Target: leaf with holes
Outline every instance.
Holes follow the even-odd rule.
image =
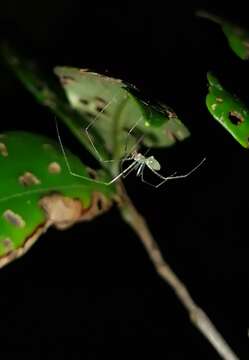
[[[95,115],[99,115],[101,121],[96,121],[96,126],[91,128],[91,136],[94,140],[94,144],[102,159],[121,158],[124,154],[125,144],[128,137],[131,147],[137,139],[144,135],[143,142],[147,147],[161,147],[172,146],[177,140],[181,141],[187,138],[190,134],[188,130],[171,109],[161,104],[153,104],[141,98],[141,94],[132,86],[117,79],[79,69],[66,67],[56,67],[55,72],[59,77],[64,88],[70,104],[66,101],[65,96],[54,82],[43,80],[44,76],[39,73],[34,65],[27,62],[9,46],[2,46],[1,51],[5,61],[23,83],[32,93],[40,103],[50,108],[65,124],[94,157],[99,159],[84,130]],[[137,123],[131,136],[127,137],[127,132]],[[105,164],[106,169],[109,166]]]
[[[222,29],[222,30],[226,37],[229,45],[230,47],[237,56],[243,60],[247,60],[249,57],[249,32],[246,30],[222,18],[204,11],[199,11],[198,10],[197,15],[201,17],[206,18],[220,25]]]
[[[206,98],[206,104],[209,111],[216,120],[244,147],[247,148],[249,147],[249,111],[245,104],[236,97],[232,95],[227,91],[223,88],[219,81],[215,76],[210,73],[209,72],[207,76],[209,84],[209,92]]]
[[[68,67],[55,67],[55,73],[59,78],[72,107],[89,120],[102,138],[107,149],[112,156],[120,158],[124,155],[125,144],[129,130],[134,128],[134,130],[129,138],[131,143],[129,149],[142,135],[144,145],[151,147],[166,147],[175,144],[176,140],[182,141],[190,135],[188,130],[169,107],[159,104],[153,104],[141,98],[141,95],[135,87],[120,80],[109,77],[83,69]]]
[[[60,229],[66,228],[77,222],[91,219],[105,211],[111,206],[115,191],[113,186],[107,186],[94,182],[72,177],[68,171],[62,153],[55,142],[44,136],[23,132],[6,132],[0,136],[0,166],[1,170],[0,189],[0,268],[14,259],[23,255],[38,238],[49,226],[53,225]],[[87,177],[90,170],[73,154],[67,151],[68,158],[75,172]],[[106,175],[98,179],[107,181]]]

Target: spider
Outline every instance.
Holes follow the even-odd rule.
[[[68,161],[63,145],[59,131],[58,125],[56,120],[56,126],[57,134],[59,142],[69,173],[73,176],[105,185],[110,185],[117,181],[119,178],[128,176],[132,171],[136,171],[136,176],[141,178],[141,181],[155,188],[159,187],[169,180],[173,180],[185,178],[187,177],[199,168],[206,159],[204,158],[192,169],[188,172],[184,174],[175,176],[176,172],[171,175],[166,177],[162,175],[158,172],[161,168],[159,161],[153,156],[146,156],[136,150],[131,152],[131,156],[125,157],[121,159],[121,170],[125,161],[133,161],[127,168],[123,170],[111,180],[108,182],[104,182],[94,179],[83,176],[73,172]],[[103,160],[100,155],[95,146],[90,136],[89,132],[89,128],[93,125],[96,120],[98,116],[85,128],[86,137],[87,136],[94,150],[97,154],[99,158],[100,162],[111,162],[117,160]],[[144,179],[144,171],[146,167],[154,174],[160,179],[160,183],[156,184],[151,183]],[[143,118],[139,118],[138,120],[128,132],[127,139],[133,130],[142,119]],[[142,136],[133,147],[137,147],[142,140],[143,136]],[[127,143],[125,148],[127,148]]]
[[[130,166],[129,166],[117,176],[110,181],[112,182],[116,181],[120,176],[126,177],[131,171],[136,171],[136,176],[141,178],[141,181],[153,187],[157,188],[164,184],[166,181],[176,179],[186,178],[192,173],[199,168],[206,159],[207,158],[203,158],[201,162],[191,170],[185,174],[175,176],[176,172],[169,176],[165,177],[159,173],[161,166],[159,162],[153,155],[148,157],[140,153],[135,150],[132,154],[130,158],[126,158],[121,161],[123,162],[129,160],[133,160]],[[156,175],[161,180],[158,184],[154,184],[144,179],[144,171],[146,167]]]

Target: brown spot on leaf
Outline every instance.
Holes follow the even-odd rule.
[[[231,111],[230,113],[229,111],[229,118],[232,124],[236,125],[240,125],[244,120],[244,118],[239,112],[235,111]]]
[[[92,196],[92,200],[90,206],[86,209],[83,212],[80,221],[87,221],[91,220],[96,217],[109,210],[112,204],[112,200],[111,199],[106,197],[103,193],[95,192]]]
[[[87,106],[89,103],[90,102],[86,99],[80,98],[79,100],[81,104],[82,102],[82,104]]]
[[[107,105],[107,101],[106,103],[105,99],[102,98],[98,96],[94,98],[96,102],[102,105],[102,106],[106,106]]]
[[[66,75],[62,75],[61,77],[60,75],[60,80],[63,85],[68,85],[75,82],[75,80],[72,76]]]
[[[223,99],[220,97],[216,97],[216,101],[219,103],[223,103]]]
[[[97,178],[97,172],[91,168],[89,167],[86,168],[88,174],[90,178],[96,180]]]
[[[78,221],[81,215],[82,211],[82,206],[80,201],[68,197],[64,197],[59,194],[51,194],[53,195],[46,196],[41,199],[39,203],[46,213],[47,218],[50,223],[55,225],[59,229],[64,229],[72,225]]]
[[[13,210],[7,209],[3,214],[4,219],[9,223],[12,225],[17,226],[15,227],[21,228],[25,227],[26,224],[22,217],[18,214],[17,214],[12,211]]]
[[[172,110],[168,108],[166,108],[165,110],[164,108],[166,115],[167,113],[167,115],[169,119],[176,118],[177,118],[177,117],[176,113]]]
[[[41,182],[35,175],[30,172],[25,172],[24,174],[19,177],[19,181],[23,186],[27,186],[36,185],[40,184]]]
[[[103,209],[103,201],[102,203],[101,199],[98,199],[96,203],[96,207],[100,213]]]
[[[177,141],[177,137],[176,136],[171,130],[167,129],[166,130],[166,134],[167,138],[168,138],[172,141],[174,142]]]
[[[28,236],[19,248],[14,249],[4,256],[0,257],[0,268],[25,254],[33,245],[37,240],[51,225],[55,225],[59,229],[64,229],[80,221],[88,221],[108,210],[112,204],[112,200],[106,198],[104,194],[98,193],[94,193],[89,207],[85,208],[84,207],[81,201],[63,196],[59,194],[53,194],[46,196],[40,200],[39,204],[46,211],[46,219],[43,223],[38,225],[36,229]]]
[[[84,208],[84,206],[80,200],[62,196],[63,195],[57,194],[53,194],[42,198],[39,203],[44,210],[46,214],[48,222],[53,225],[62,230],[67,228],[73,225],[78,222],[83,221],[87,221],[91,220],[109,209],[112,203],[112,201],[100,193],[94,193],[92,197],[91,203],[89,207]]]
[[[106,107],[108,103],[102,98],[100,97],[96,97],[94,98],[96,109],[96,111],[99,112],[106,113],[105,107]]]
[[[50,163],[48,167],[48,171],[53,174],[56,174],[61,172],[61,167],[57,162],[53,162],[51,163]]]
[[[3,157],[7,157],[8,155],[8,151],[6,145],[4,143],[0,142],[0,153]]]
[[[89,72],[89,69],[84,68],[86,69],[82,68],[80,69],[79,70],[80,75],[81,74],[85,74],[85,73]]]
[[[4,247],[6,252],[9,252],[13,250],[14,246],[12,240],[10,238],[6,238],[2,240],[1,239],[1,243],[2,243]]]
[[[97,105],[96,108],[96,110],[98,113],[107,114],[107,112],[104,107],[100,106]]]

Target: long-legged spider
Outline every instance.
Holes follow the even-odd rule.
[[[164,184],[166,181],[171,180],[182,179],[187,177],[199,168],[206,159],[204,158],[192,169],[188,172],[184,174],[180,175],[174,175],[177,173],[175,172],[171,175],[166,177],[157,172],[162,168],[158,160],[156,160],[154,156],[146,156],[136,150],[132,150],[137,147],[142,140],[143,136],[139,139],[128,154],[119,160],[121,163],[121,169],[124,162],[129,161],[133,162],[125,169],[108,182],[101,181],[88,177],[83,176],[72,171],[68,160],[66,154],[61,138],[57,122],[56,121],[56,126],[57,134],[59,142],[69,173],[73,176],[86,180],[102,184],[107,186],[112,184],[118,180],[119,178],[128,176],[132,171],[136,171],[136,176],[140,177],[141,181],[153,187],[157,188]],[[89,133],[90,126],[93,126],[99,115],[97,115],[93,121],[84,129],[85,133],[89,140],[94,150],[97,154],[99,158],[100,162],[109,162],[116,161],[118,160],[103,160],[100,154],[96,148],[92,139]],[[158,184],[154,184],[144,179],[144,171],[146,167],[154,174],[159,178],[160,178],[160,182]],[[137,125],[143,118],[139,118],[138,120],[132,127],[128,132],[127,137],[128,138]],[[125,152],[127,149],[127,142],[125,146]],[[110,104],[108,104],[103,110]]]

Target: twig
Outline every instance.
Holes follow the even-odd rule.
[[[122,183],[120,182],[118,186],[118,191],[121,199],[118,204],[123,219],[128,223],[138,236],[142,242],[157,272],[165,282],[167,282],[175,292],[181,302],[188,312],[192,322],[213,346],[223,359],[228,360],[239,360],[239,359],[232,350],[203,310],[194,302],[185,286],[172,270],[165,260],[158,245],[152,235],[145,220],[137,210],[128,196]]]

